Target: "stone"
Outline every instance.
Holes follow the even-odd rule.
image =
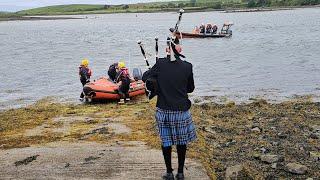
[[[263,147],[261,148],[260,149],[261,153],[265,154],[269,152],[270,152],[270,150]]]
[[[225,179],[227,180],[244,179],[249,179],[247,180],[253,179],[249,176],[248,175],[244,169],[245,168],[241,165],[236,165],[234,166],[228,167],[226,170]]]
[[[271,164],[279,161],[279,156],[278,155],[274,155],[269,154],[265,155],[261,155],[260,158],[261,161],[266,163]]]
[[[257,127],[253,128],[250,130],[255,133],[260,133],[262,131]]]
[[[286,166],[288,172],[295,174],[297,174],[301,175],[306,174],[306,173],[308,169],[306,166],[296,163],[288,163]]]
[[[320,153],[318,152],[309,152],[310,158],[315,161],[320,161]]]
[[[217,133],[216,132],[210,128],[208,127],[203,127],[203,129],[202,127],[203,131],[213,134]]]
[[[287,135],[283,133],[282,134],[281,132],[277,134],[280,139],[286,139],[287,137]]]
[[[228,147],[232,145],[235,145],[237,141],[235,140],[229,140],[229,142],[225,143],[225,147]]]
[[[253,156],[254,159],[258,159],[259,160],[261,156],[259,153],[254,153]]]
[[[277,119],[275,118],[271,118],[267,120],[272,123],[273,122],[277,121]]]
[[[70,163],[66,163],[65,165],[65,169],[66,168],[70,167]]]
[[[273,163],[271,167],[272,169],[276,169],[277,167],[277,163]]]
[[[309,137],[313,139],[320,139],[320,133],[312,133],[312,135],[311,133]]]
[[[318,125],[314,125],[311,127],[313,132],[320,132],[320,126]]]

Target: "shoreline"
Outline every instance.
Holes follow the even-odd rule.
[[[239,165],[237,170],[239,175],[254,179],[262,179],[271,175],[275,178],[312,178],[320,176],[320,172],[317,171],[320,151],[320,103],[307,100],[286,101],[279,104],[272,104],[262,100],[256,100],[249,104],[241,104],[237,105],[231,102],[223,104],[207,103],[192,106],[191,111],[197,128],[198,140],[190,145],[189,158],[193,158],[201,161],[211,179],[224,178],[227,171],[235,165]],[[41,100],[35,104],[24,108],[8,110],[0,113],[0,146],[0,150],[21,149],[28,147],[43,146],[50,143],[63,141],[77,143],[81,147],[81,142],[93,142],[105,144],[120,141],[142,141],[152,148],[160,149],[156,126],[154,119],[155,101],[148,101],[144,96],[133,100],[131,104],[120,105],[116,103],[96,104],[65,104],[55,103],[48,99]],[[132,130],[130,135],[120,135],[108,134],[109,130],[101,134],[93,132],[98,132],[110,121],[123,124]],[[292,162],[308,169],[300,174],[296,174],[286,166]],[[99,127],[97,131],[91,131],[92,127]],[[79,117],[82,121],[78,121]]]
[[[107,11],[92,11],[74,12],[62,13],[42,14],[38,14],[18,15],[14,14],[13,16],[3,17],[0,16],[0,21],[17,21],[40,20],[54,20],[75,19],[85,19],[87,18],[65,17],[57,17],[60,16],[67,16],[88,15],[111,14],[121,14],[126,13],[130,14],[135,13],[137,14],[142,13],[163,13],[176,12],[180,9],[178,8],[174,8],[170,9],[149,9],[141,10]],[[320,5],[313,5],[311,6],[299,6],[277,7],[266,7],[244,8],[232,8],[218,9],[198,7],[192,8],[185,8],[186,13],[207,12],[211,12],[234,13],[257,12],[279,11],[284,10],[304,9],[307,8],[320,8]],[[50,16],[55,16],[53,17],[48,17]]]
[[[31,16],[23,16],[21,17],[13,17],[1,18],[0,16],[0,22],[3,21],[28,21],[45,20],[59,20],[76,19],[85,19],[85,18],[69,17],[47,17]]]

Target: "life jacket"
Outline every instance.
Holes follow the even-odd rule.
[[[90,68],[83,66],[79,66],[79,74],[81,82],[86,82],[90,81],[90,78],[92,74],[92,70]]]
[[[124,80],[130,79],[129,72],[130,71],[126,68],[121,68],[118,74],[117,81],[118,82]]]

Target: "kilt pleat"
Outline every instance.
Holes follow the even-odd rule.
[[[159,108],[157,108],[156,115],[157,125],[159,134],[162,141],[162,145],[165,147],[175,145],[185,145],[190,142],[195,140],[196,138],[196,134],[195,127],[193,123],[192,118],[190,111],[177,111],[163,110]]]

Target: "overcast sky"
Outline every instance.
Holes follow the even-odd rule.
[[[124,4],[144,2],[163,1],[169,1],[167,0],[0,0],[0,11],[17,11],[31,8],[47,6],[51,5],[70,4]]]

